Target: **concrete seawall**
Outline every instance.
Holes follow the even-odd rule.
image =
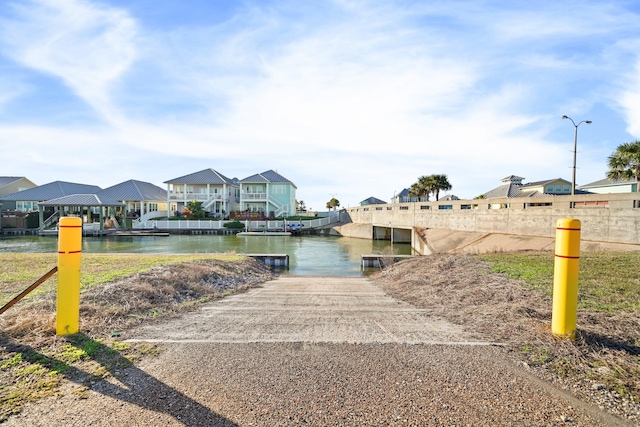
[[[640,250],[640,194],[634,193],[619,194],[599,194],[572,196],[548,196],[544,197],[479,200],[461,200],[441,202],[422,202],[363,206],[346,209],[342,219],[348,223],[334,227],[336,233],[344,236],[371,239],[386,235],[379,230],[392,230],[387,235],[399,235],[393,230],[398,229],[410,233],[412,247],[420,254],[439,252],[477,252],[523,250],[553,250],[557,220],[561,218],[576,218],[582,222],[582,247],[586,250]]]

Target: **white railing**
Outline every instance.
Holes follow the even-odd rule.
[[[209,197],[208,194],[204,193],[170,193],[169,198],[173,200],[205,200]]]
[[[134,221],[133,226],[134,229],[183,230],[216,229],[224,229],[224,223],[232,221],[220,220],[149,220],[145,221]],[[319,219],[301,221],[295,220],[286,220],[287,227],[302,225],[301,229],[310,229],[325,226],[338,221],[338,217],[324,217]],[[247,229],[254,230],[264,230],[268,231],[279,230],[284,230],[284,220],[270,221],[242,221]]]
[[[203,204],[203,208],[206,209],[207,209],[218,200],[221,200],[222,198],[222,194],[218,194],[216,193],[209,197]]]
[[[267,194],[265,193],[242,193],[241,198],[243,200],[266,200],[267,198]]]

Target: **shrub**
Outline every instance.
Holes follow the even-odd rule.
[[[232,220],[234,221],[224,223],[223,225],[225,228],[234,229],[244,229],[246,225],[238,220]]]

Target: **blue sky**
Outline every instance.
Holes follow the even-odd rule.
[[[240,179],[272,168],[298,185],[297,198],[319,211],[334,194],[346,208],[372,195],[387,201],[422,175],[446,174],[453,186],[451,194],[470,199],[499,185],[502,178],[514,174],[532,181],[561,177],[571,181],[574,127],[562,115],[594,123],[578,127],[577,184],[584,184],[606,177],[606,159],[619,144],[640,138],[640,7],[635,1],[408,1],[322,0],[312,1],[130,0],[94,1],[76,0],[0,1],[0,176],[25,176],[38,184],[61,180],[107,187],[133,178],[165,187],[164,181],[207,168]]]

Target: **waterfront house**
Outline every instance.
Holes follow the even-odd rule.
[[[28,189],[36,187],[37,185],[25,177],[0,177],[0,197],[19,192]],[[2,210],[9,210],[11,211],[16,210],[16,201],[10,200],[2,202]]]
[[[273,170],[269,170],[264,172],[250,176],[239,181],[240,187],[240,208],[242,212],[251,214],[257,217],[277,217],[291,215],[295,215],[296,211],[296,206],[295,201],[297,188],[294,183]]]
[[[239,209],[240,186],[236,177],[231,179],[213,169],[207,169],[193,173],[166,181],[167,187],[167,202],[169,210],[167,216],[172,216],[183,211],[189,201],[198,201],[203,203],[203,207],[208,216],[215,217],[224,217],[226,213]]]
[[[613,180],[606,178],[579,187],[581,190],[599,194],[618,193],[638,192],[638,181],[634,179],[630,180],[623,180],[621,179]]]
[[[5,201],[11,201],[16,203],[16,210],[24,212],[38,211],[38,203],[44,201],[74,194],[94,194],[102,189],[97,186],[59,181],[56,181],[42,185],[30,188],[0,197],[0,203],[5,203]]]
[[[167,195],[167,191],[151,183],[135,180],[129,180],[107,188],[96,193],[99,198],[109,200],[115,200],[125,204],[123,215],[128,218],[132,218],[144,220],[148,218],[157,217],[166,217],[168,208]]]

